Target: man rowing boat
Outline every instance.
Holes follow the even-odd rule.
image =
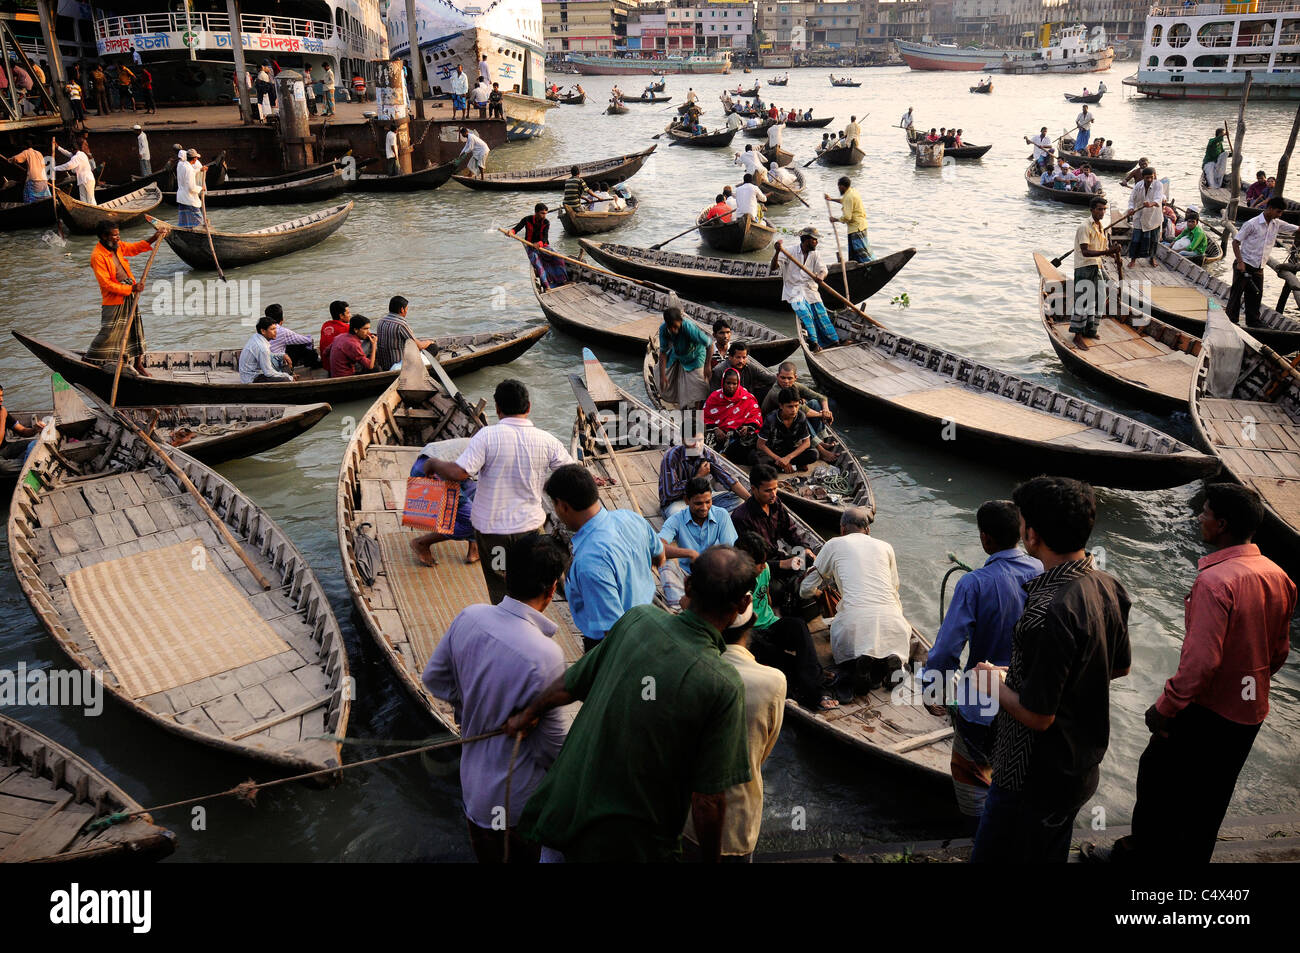
[[[125,259],[144,253],[166,234],[168,227],[162,222],[150,238],[142,241],[122,243],[117,225],[105,222],[98,227],[98,241],[91,255],[91,266],[101,290],[101,327],[84,355],[85,361],[104,364],[116,363],[120,354],[132,360],[136,372],[142,376],[150,376],[143,366],[145,346],[141,319],[133,305],[137,296],[143,289],[143,283],[136,280]]]

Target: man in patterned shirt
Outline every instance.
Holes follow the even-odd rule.
[[[377,353],[375,367],[383,371],[401,363],[406,341],[413,340],[422,351],[433,346],[436,342],[432,339],[417,339],[407,320],[408,300],[401,296],[394,296],[390,301],[387,314],[380,321],[377,328]]]
[[[975,668],[991,680],[999,710],[994,723],[993,779],[975,840],[971,862],[1034,863],[1067,861],[1075,817],[1098,787],[1099,767],[1109,743],[1109,683],[1129,673],[1130,659],[1127,619],[1131,600],[1118,580],[1096,568],[1085,548],[1095,522],[1096,500],[1091,486],[1069,478],[1041,476],[1018,486],[1012,499],[1020,509],[1025,550],[1043,563],[1044,572],[1024,583],[1027,603],[1013,634],[1009,669],[982,660]]]

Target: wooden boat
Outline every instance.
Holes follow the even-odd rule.
[[[972,93],[983,94],[991,94],[993,90],[993,84],[989,82],[987,83],[982,83],[969,87],[969,91]]]
[[[1210,189],[1203,172],[1198,183],[1203,213],[1214,212],[1224,212],[1231,199],[1231,189],[1227,187]],[[1262,209],[1249,207],[1245,202],[1245,188],[1239,190],[1239,204],[1236,210],[1235,223],[1240,225],[1262,213]],[[1293,225],[1300,224],[1300,202],[1287,198],[1287,208],[1281,216],[1284,221]]]
[[[768,145],[763,145],[753,151],[760,153],[765,167],[770,165],[771,161],[776,161],[779,167],[788,167],[793,163],[794,157],[792,153],[778,147],[774,150]]]
[[[586,100],[585,92],[579,92],[560,96],[553,100],[561,105],[584,105]]]
[[[856,145],[849,145],[835,147],[819,151],[815,160],[820,164],[828,166],[859,166],[865,157],[865,152]]]
[[[732,304],[769,308],[788,312],[789,305],[781,300],[782,280],[779,273],[771,270],[769,260],[735,259],[696,255],[580,239],[581,247],[605,267],[628,277],[669,287],[692,299],[721,301]],[[915,248],[906,248],[865,263],[850,261],[848,267],[849,299],[861,301],[880,291],[916,254]],[[836,262],[828,265],[827,283],[838,290],[843,290],[843,266]]]
[[[629,111],[628,107],[622,102],[611,102],[607,107],[606,114],[617,115],[627,114]]]
[[[27,203],[21,201],[0,203],[0,231],[13,231],[26,228],[55,227],[55,207],[53,198],[47,198],[38,201]]]
[[[661,80],[660,81],[649,84],[648,89],[653,92],[657,93],[665,91],[667,81]]]
[[[767,130],[776,123],[769,119],[765,119],[754,127],[746,126],[742,127],[741,131],[744,137],[756,139],[767,139]]]
[[[336,517],[344,575],[363,628],[379,648],[403,688],[426,713],[452,733],[460,731],[452,705],[430,695],[421,682],[422,671],[453,618],[466,606],[490,601],[480,566],[464,563],[465,543],[448,541],[433,547],[439,565],[428,567],[416,561],[409,543],[420,532],[400,525],[408,473],[426,443],[447,442],[449,456],[486,423],[483,401],[472,407],[437,365],[426,369],[409,341],[403,374],[384,391],[359,422],[344,453],[339,474]],[[560,627],[554,636],[570,664],[582,655],[582,640],[565,603],[556,600],[545,613]],[[369,565],[357,542],[364,535],[380,555]]]
[[[54,190],[63,217],[74,231],[93,234],[102,223],[110,223],[120,228],[125,228],[138,222],[162,203],[162,192],[155,184],[118,198],[96,205],[81,202],[61,190]]]
[[[1026,171],[1025,178],[1031,197],[1049,200],[1065,204],[1088,206],[1094,198],[1105,196],[1104,189],[1099,188],[1095,193],[1084,192],[1053,188],[1043,185],[1039,180],[1040,174],[1036,165],[1031,164]]]
[[[840,434],[828,425],[822,432],[824,441],[842,448],[834,463],[848,483],[849,492],[842,496],[824,494],[821,500],[814,495],[815,481],[810,479],[810,473],[822,465],[821,460],[806,471],[778,474],[778,492],[788,507],[816,525],[837,529],[845,507],[856,506],[866,508],[875,519],[876,501],[870,481],[860,460],[847,446]],[[656,409],[677,411],[683,409],[665,402],[660,391],[658,377],[659,352],[657,338],[648,339],[643,368],[643,383],[650,405]],[[765,384],[753,395],[761,405],[777,378],[776,371],[752,359],[748,364]],[[740,467],[747,475],[750,468]]]
[[[636,196],[628,198],[626,208],[620,210],[598,211],[589,211],[580,207],[565,205],[561,205],[558,216],[567,235],[581,236],[605,232],[615,229],[633,217],[637,210],[638,204]]]
[[[0,830],[0,863],[106,860],[157,860],[174,852],[176,841],[174,833],[156,825],[143,806],[82,757],[26,725],[0,714],[0,800],[6,805],[4,830]],[[116,813],[137,815],[130,819],[95,830],[87,830],[87,823]]]
[[[1040,316],[1054,350],[1065,367],[1081,378],[1095,382],[1144,407],[1163,412],[1185,411],[1201,347],[1201,339],[1164,323],[1123,307],[1111,307],[1099,321],[1098,337],[1087,339],[1082,347],[1076,347],[1068,325],[1073,311],[1072,282],[1040,253],[1033,254],[1040,281]]]
[[[1259,492],[1267,515],[1257,539],[1269,553],[1276,553],[1292,565],[1300,551],[1300,398],[1295,377],[1275,358],[1266,356],[1256,342],[1244,337],[1244,353],[1239,367],[1225,369],[1231,387],[1218,394],[1211,388],[1210,372],[1219,356],[1212,347],[1202,351],[1191,390],[1191,416],[1200,441],[1222,462],[1224,475]]]
[[[396,378],[397,371],[387,370],[330,379],[322,368],[301,372],[293,382],[242,383],[238,370],[239,348],[201,351],[149,351],[144,360],[151,377],[122,373],[117,400],[123,406],[198,403],[310,403],[320,401],[344,402],[378,393]],[[510,362],[534,345],[547,332],[547,326],[528,324],[505,330],[436,338],[436,358],[450,373],[467,373],[484,367]],[[102,398],[110,396],[114,368],[84,361],[81,354],[14,332],[14,336],[44,363],[72,383],[84,386]]]
[[[219,183],[207,185],[210,191],[217,191],[235,188],[239,189],[275,185],[281,185],[293,182],[298,182],[329,174],[343,167],[343,159],[336,159],[327,162],[316,164],[299,169],[268,176],[238,176],[224,175]],[[212,169],[208,169],[210,177]]]
[[[922,142],[917,144],[914,155],[916,168],[936,168],[943,166],[944,151],[945,147],[942,142],[931,143]]]
[[[798,196],[802,195],[806,186],[805,178],[801,170],[794,168],[793,173],[796,179],[796,184],[792,187],[787,187],[771,181],[770,177],[758,185],[765,195],[768,205],[780,205],[795,202]]]
[[[784,87],[788,85],[789,79],[787,76],[779,80],[775,79],[769,79],[766,83],[770,86],[775,86]]]
[[[1065,93],[1064,96],[1067,102],[1083,104],[1096,104],[1100,102],[1104,93],[1102,92],[1088,94],[1075,94]]]
[[[713,322],[721,317],[731,323],[734,339],[749,342],[751,356],[766,363],[782,360],[798,347],[795,339],[781,334],[758,322],[746,319],[684,299],[680,299],[668,288],[623,277],[586,264],[565,261],[569,283],[549,290],[541,288],[533,268],[533,286],[538,302],[549,321],[559,329],[571,333],[589,343],[605,346],[639,356],[643,354],[647,337],[657,333],[671,295],[686,317],[711,336]]]
[[[985,145],[963,144],[962,146],[944,147],[944,157],[959,160],[971,160],[980,158],[991,150],[992,143]],[[908,133],[908,141],[909,149],[913,154],[917,153],[919,146],[924,144],[922,137],[913,133]]]
[[[674,433],[673,424],[613,383],[590,351],[584,350],[585,378],[570,376],[580,412],[574,430],[571,454],[597,478],[599,496],[605,507],[638,510],[657,531],[663,524],[658,498],[658,469],[668,443],[605,430],[614,449],[612,456],[597,426],[602,415],[617,415],[620,403],[663,423],[647,428],[662,436]],[[787,698],[785,716],[867,754],[915,770],[938,783],[949,784],[952,728],[947,716],[933,716],[920,704],[896,704],[892,696],[894,686],[880,688],[828,712],[814,712]],[[825,542],[795,511],[789,513],[800,548],[816,553]],[[817,618],[809,626],[822,666],[831,665],[829,630],[825,620]],[[924,659],[931,643],[913,626],[910,659]],[[718,465],[748,489],[748,476],[724,458]],[[780,559],[793,554],[783,548]]]
[[[1111,229],[1110,233],[1112,242],[1126,249],[1131,237],[1131,220],[1124,219],[1122,213],[1114,208],[1111,212]],[[1192,256],[1187,259],[1200,267],[1222,260],[1224,254],[1224,250],[1218,239],[1207,229],[1203,229],[1206,235],[1207,245],[1205,254],[1200,256]]]
[[[187,454],[208,465],[252,456],[283,444],[310,429],[332,410],[328,402],[303,405],[238,404],[198,405],[120,408],[121,412],[139,426],[147,430],[158,445],[183,448]],[[0,459],[0,483],[15,481],[24,461],[20,459]],[[28,428],[50,418],[56,411],[44,411],[11,413],[12,418]]]
[[[574,163],[566,165],[530,170],[486,173],[482,179],[471,176],[453,175],[456,181],[470,188],[480,190],[525,191],[561,191]],[[577,164],[580,177],[590,182],[605,182],[612,185],[630,178],[640,169],[657,147],[654,145],[640,152]]]
[[[760,88],[757,82],[754,86],[746,90],[737,89],[728,91],[729,95],[737,97],[748,98],[757,98],[760,94]]]
[[[667,103],[672,100],[673,96],[646,96],[643,94],[640,96],[624,97],[625,104],[652,104]]]
[[[158,170],[146,176],[133,177],[126,182],[115,185],[106,185],[100,184],[96,186],[96,200],[101,203],[116,199],[152,185],[157,185],[161,188],[172,180],[176,158],[171,158]],[[215,167],[209,169],[208,175],[210,179],[217,180]],[[76,195],[74,183],[70,182],[69,187],[63,190]]]
[[[776,235],[776,229],[748,215],[732,214],[730,222],[723,222],[721,216],[706,220],[702,212],[697,221],[701,238],[710,247],[719,251],[738,253],[757,251],[767,247]]]
[[[351,201],[288,221],[248,232],[211,231],[211,249],[207,230],[201,227],[171,226],[164,238],[180,259],[197,269],[233,268],[276,258],[315,246],[333,234],[344,224],[354,205]],[[162,224],[149,217],[150,224]],[[214,263],[212,249],[217,253]]]
[[[849,78],[836,79],[832,74],[831,79],[831,83],[832,87],[839,87],[856,88],[861,86],[862,82],[856,82]]]
[[[1226,308],[1231,286],[1175,252],[1168,246],[1161,243],[1156,250],[1157,264],[1154,268],[1143,258],[1131,266],[1124,262],[1124,280],[1120,283],[1113,262],[1103,262],[1102,267],[1108,281],[1119,283],[1120,299],[1124,304],[1203,338],[1211,299],[1221,308]],[[1300,320],[1261,303],[1259,317],[1260,325],[1243,328],[1248,334],[1284,354],[1300,349]]]
[[[1087,163],[1095,172],[1099,171],[1114,172],[1127,172],[1137,166],[1137,160],[1128,160],[1113,158],[1094,158],[1073,150],[1074,138],[1068,134],[1058,139],[1056,145],[1058,157],[1065,159],[1073,168]]]
[[[430,166],[420,170],[393,176],[382,174],[360,174],[348,185],[352,191],[393,193],[400,192],[426,191],[436,189],[447,182],[462,164],[459,159],[442,164]]]
[[[694,135],[675,125],[669,125],[665,131],[674,144],[703,148],[724,147],[730,145],[736,134],[737,130],[721,130]]]
[[[833,318],[842,345],[813,352],[800,330],[803,353],[813,376],[825,392],[859,408],[873,422],[976,459],[997,463],[1026,474],[1053,473],[1111,487],[1145,490],[1177,486],[1213,475],[1219,467],[1216,460],[1156,429],[1081,399],[1002,371],[946,349],[922,343],[839,314]]]
[[[834,120],[833,116],[820,118],[792,120],[786,120],[786,126],[791,129],[802,128],[824,128],[830,125]]]
[[[234,207],[246,205],[310,203],[337,195],[345,191],[351,184],[341,169],[311,177],[282,183],[244,187],[230,187],[207,192],[205,198],[207,207]],[[163,197],[171,205],[176,205],[176,192],[166,192]]]
[[[8,522],[9,550],[21,588],[54,641],[82,670],[102,675],[103,688],[134,713],[188,740],[270,764],[287,773],[334,768],[342,762],[340,738],[346,734],[352,693],[345,645],[326,593],[304,556],[276,523],[232,483],[180,450],[155,451],[102,405],[85,404],[83,417],[64,416],[43,428],[21,474]],[[260,581],[161,459],[166,452],[220,519],[265,581]]]

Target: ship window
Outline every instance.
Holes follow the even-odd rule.
[[[1300,42],[1300,20],[1292,20],[1283,20],[1279,44],[1282,45],[1294,45]]]
[[[1273,45],[1277,25],[1275,21],[1246,21],[1241,24],[1238,35],[1239,46],[1269,46]]]
[[[1179,23],[1172,26],[1169,32],[1168,45],[1176,48],[1184,46],[1190,41],[1191,35],[1190,26],[1184,23]]]
[[[1260,54],[1252,54],[1238,55],[1235,63],[1239,66],[1267,66],[1270,60],[1270,54],[1266,53]]]
[[[1219,21],[1204,25],[1198,30],[1197,39],[1202,46],[1211,47],[1232,46],[1233,25],[1232,21]]]
[[[1187,66],[1186,58],[1180,55],[1174,55],[1166,58],[1163,65],[1167,68],[1181,68]]]
[[[1158,66],[1158,57],[1154,56],[1148,57],[1147,66],[1153,68]]]
[[[1195,58],[1192,65],[1198,68],[1210,68],[1220,69],[1228,67],[1228,55],[1202,55]]]

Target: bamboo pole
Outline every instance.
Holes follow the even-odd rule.
[[[59,215],[57,195],[57,173],[53,171],[53,167],[57,165],[57,138],[52,136],[51,155],[51,163],[50,184],[55,223],[58,234],[61,239],[64,237]]]
[[[140,295],[143,291],[148,274],[162,240],[160,235],[158,239],[153,245],[148,259],[140,280],[141,291],[133,294],[132,308],[119,350],[110,396],[110,407],[115,407],[119,383],[124,361],[126,347],[134,324],[138,317],[139,299]]]
[[[1225,219],[1230,224],[1235,223],[1235,215],[1239,204],[1240,184],[1240,171],[1243,157],[1242,146],[1246,129],[1244,116],[1253,80],[1253,72],[1247,71],[1244,78],[1242,94],[1240,99],[1236,130],[1236,142],[1232,146],[1233,158],[1230,176],[1230,199],[1225,212]],[[1225,229],[1225,242],[1227,233]]]
[[[837,251],[837,257],[841,265],[845,299],[849,297],[850,293],[848,281],[848,262],[845,257],[836,226],[836,221],[831,208],[832,200],[830,196],[823,194],[827,205],[828,217],[836,243]]]
[[[1278,163],[1276,178],[1276,187],[1273,196],[1283,196],[1291,156],[1296,145],[1298,136],[1300,136],[1300,107],[1298,107],[1292,125],[1286,149]]]
[[[600,267],[588,262],[580,261],[555,251],[550,248],[538,245],[510,232],[506,229],[499,228],[498,231],[528,247],[582,268],[587,269],[658,291],[663,288],[637,279],[624,276]]]

